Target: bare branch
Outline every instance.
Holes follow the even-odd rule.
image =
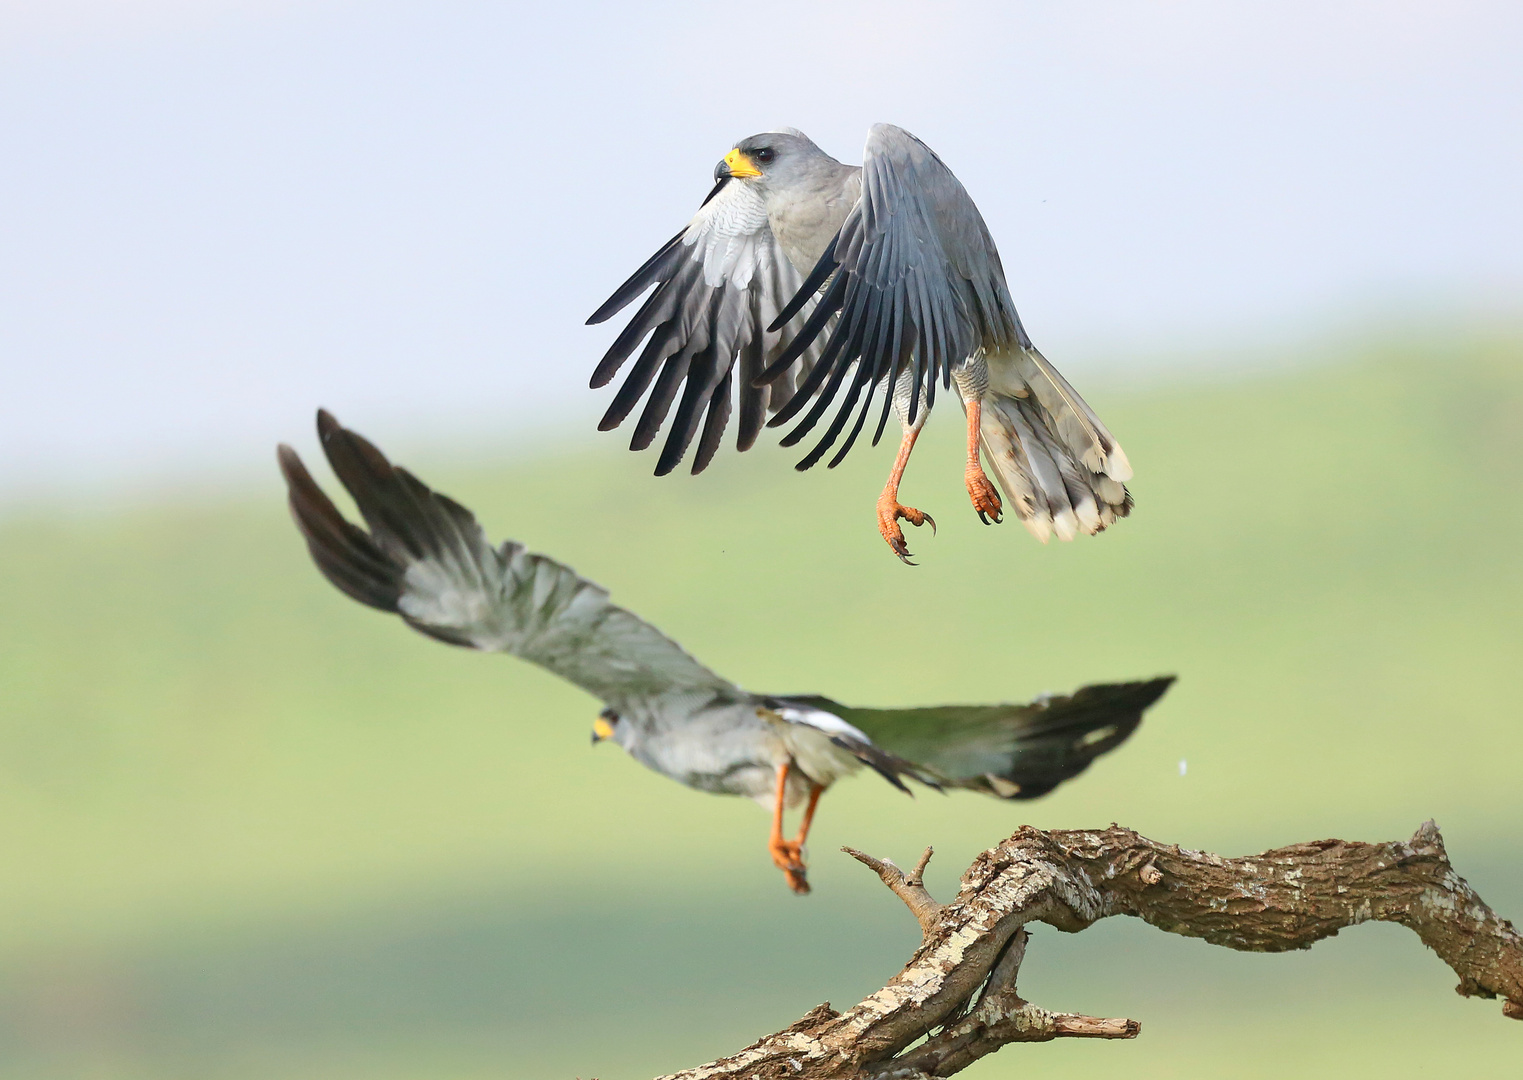
[[[924,872],[933,855],[934,849],[928,846],[922,854],[911,874],[907,876],[906,883],[916,886],[923,885]]]
[[[1068,1038],[1135,1038],[1141,1030],[1137,1021],[1048,1012],[1020,998],[1015,985],[1028,940],[1023,925],[1038,921],[1074,933],[1109,915],[1132,915],[1164,930],[1239,950],[1272,952],[1304,948],[1351,925],[1377,919],[1407,926],[1458,974],[1461,995],[1504,999],[1503,1016],[1523,1020],[1523,936],[1491,910],[1449,864],[1438,829],[1429,821],[1408,841],[1376,844],[1326,839],[1234,859],[1157,843],[1123,828],[1045,832],[1027,827],[978,857],[964,875],[958,896],[944,906],[936,903],[920,881],[931,850],[908,876],[888,861],[843,848],[874,871],[909,908],[922,927],[923,942],[906,967],[882,989],[842,1014],[823,1004],[795,1024],[734,1055],[661,1080],[920,1080],[950,1076],[1008,1043]]]
[[[928,938],[938,921],[942,908],[923,886],[923,873],[933,853],[933,848],[927,847],[913,871],[907,876],[890,860],[881,860],[849,847],[840,849],[876,872],[883,881],[909,908],[921,925],[923,936]]]

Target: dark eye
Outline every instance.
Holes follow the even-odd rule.
[[[763,164],[771,163],[775,157],[775,151],[771,148],[760,148],[753,152],[753,156],[755,160]]]

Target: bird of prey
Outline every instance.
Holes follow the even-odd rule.
[[[517,541],[493,547],[470,510],[432,490],[326,412],[318,412],[319,436],[330,465],[359,508],[368,531],[346,521],[288,445],[278,449],[293,515],[320,570],[334,586],[361,603],[400,615],[409,626],[446,643],[521,656],[582,688],[605,704],[593,725],[593,743],[611,739],[641,763],[685,785],[708,792],[749,796],[773,811],[768,850],[795,892],[807,892],[803,847],[820,795],[836,780],[866,765],[903,791],[906,777],[935,788],[966,788],[1009,799],[1027,799],[1046,793],[1128,738],[1146,708],[1163,694],[1173,678],[1092,687],[1028,704],[897,709],[855,709],[815,695],[750,693],[713,672],[650,624],[610,602],[607,592],[549,557],[529,552]],[[783,836],[784,809],[805,804],[797,836]]]
[[[739,406],[737,447],[751,447],[771,411],[770,427],[801,418],[781,443],[796,445],[835,407],[825,432],[796,468],[809,469],[846,435],[828,465],[838,465],[863,430],[877,390],[884,390],[872,443],[882,438],[891,403],[901,424],[901,445],[876,508],[880,533],[901,560],[910,561],[899,519],[919,527],[931,516],[898,502],[898,488],[914,444],[940,388],[955,385],[967,417],[965,484],[975,510],[986,524],[1001,521],[1002,501],[979,463],[979,448],[1020,520],[1041,540],[1097,533],[1131,510],[1128,458],[1092,409],[1032,344],[1010,298],[998,252],[982,217],[961,183],[929,147],[899,127],[880,123],[869,130],[862,167],[841,164],[795,128],[762,133],[738,141],[715,169],[715,186],[688,225],[646,262],[587,320],[605,322],[649,289],[650,295],[615,340],[590,379],[594,388],[606,385],[645,342],[599,425],[601,431],[616,428],[645,396],[630,448],[648,447],[670,415],[669,433],[656,465],[657,476],[675,469],[696,436],[693,473],[706,468],[720,444],[735,398]]]

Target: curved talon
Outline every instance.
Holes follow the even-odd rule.
[[[965,472],[965,484],[974,509],[984,524],[997,524],[1002,522],[1002,502],[997,491],[979,466],[971,461]]]
[[[913,507],[904,506],[887,494],[879,500],[878,511],[880,533],[898,558],[907,565],[918,565],[910,561],[913,555],[909,551],[902,531],[897,522],[902,519],[917,527],[927,523],[931,525],[934,535],[936,531],[934,519],[928,514]]]
[[[912,560],[897,520],[902,518],[917,527],[929,521],[934,535],[936,531],[935,521],[930,515],[913,507],[904,506],[898,502],[897,495],[905,467],[920,430],[919,425],[906,424],[898,453],[887,481],[877,501],[877,511],[880,533],[897,557],[907,565],[916,565]],[[922,412],[920,422],[925,420]]]
[[[965,485],[976,513],[985,525],[1002,522],[1002,502],[999,494],[984,472],[979,460],[979,453],[981,441],[981,398],[975,397],[965,405],[967,424],[967,453],[965,471]]]

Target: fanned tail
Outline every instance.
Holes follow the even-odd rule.
[[[1043,543],[1054,533],[1062,540],[1071,540],[1080,533],[1094,535],[1130,513],[1133,501],[1124,484],[1132,475],[1130,464],[1118,443],[1066,379],[1036,349],[1016,347],[1008,352],[986,356],[990,381],[982,400],[980,436],[983,452],[1015,515]]]

